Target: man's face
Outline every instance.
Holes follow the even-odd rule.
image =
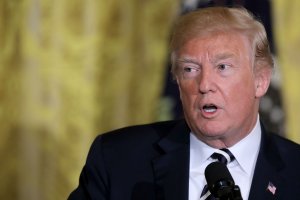
[[[261,79],[255,76],[253,66],[253,52],[247,39],[238,33],[228,33],[204,37],[200,37],[189,40],[177,53],[176,66],[177,66],[176,79],[179,86],[180,94],[186,119],[190,127],[197,137],[211,146],[218,147],[231,146],[248,134],[255,125],[257,118],[259,99],[267,90],[268,83],[261,86]]]

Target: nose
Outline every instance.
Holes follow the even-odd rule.
[[[198,83],[199,91],[201,94],[205,94],[211,92],[215,92],[216,90],[215,77],[214,77],[212,72],[208,70],[203,70],[200,76],[199,75]]]

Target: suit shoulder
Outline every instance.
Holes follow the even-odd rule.
[[[300,155],[300,145],[295,142],[292,141],[288,139],[278,135],[274,135],[274,134],[272,135],[273,141],[276,144],[277,148],[284,158],[289,159],[290,157],[293,161],[293,163],[295,159],[294,158],[295,156],[299,157]]]
[[[167,121],[157,122],[146,124],[136,125],[125,127],[107,132],[99,135],[96,140],[102,140],[103,143],[108,143],[106,144],[113,143],[125,142],[127,143],[133,141],[137,141],[141,143],[144,141],[149,141],[158,140],[166,135],[177,126],[181,124],[186,122],[183,120],[170,120],[172,121]]]
[[[126,159],[127,160],[139,159],[140,160],[146,160],[152,158],[156,155],[158,155],[161,150],[158,145],[158,142],[162,140],[162,138],[168,137],[169,133],[181,126],[180,124],[185,123],[185,121],[172,121],[158,122],[149,124],[130,126],[115,130],[99,135],[94,141],[90,149],[91,158],[96,158],[100,153],[106,163],[110,163],[110,166],[117,162],[120,164],[121,163],[120,159],[124,160],[123,164],[127,163]]]

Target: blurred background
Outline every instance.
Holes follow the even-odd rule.
[[[169,76],[168,43],[173,22],[181,14],[197,8],[221,5],[243,5],[257,15],[265,25],[272,45],[272,50],[276,59],[276,67],[271,87],[266,97],[262,100],[260,113],[268,128],[300,144],[300,124],[298,118],[300,111],[300,11],[300,1],[294,0],[165,0],[127,0],[123,2],[118,0],[0,0],[0,175],[0,199],[15,200],[64,200],[77,185],[80,172],[84,164],[88,150],[95,136],[109,130],[131,125],[178,118],[182,116],[176,85]]]

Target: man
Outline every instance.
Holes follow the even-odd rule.
[[[269,85],[273,66],[273,62],[263,25],[244,9],[215,7],[203,9],[186,14],[179,19],[175,26],[171,42],[172,64],[172,72],[178,84],[185,117],[185,120],[162,122],[124,128],[99,136],[94,142],[90,150],[86,164],[82,171],[78,188],[70,195],[69,199],[130,200],[128,199],[195,200],[204,199],[203,194],[206,183],[204,172],[205,168],[214,160],[211,156],[214,152],[220,153],[225,148],[233,154],[233,159],[227,166],[235,182],[240,188],[243,199],[258,200],[279,199],[283,200],[300,198],[300,146],[276,135],[268,133],[260,123],[258,112],[260,98],[266,93]]]

